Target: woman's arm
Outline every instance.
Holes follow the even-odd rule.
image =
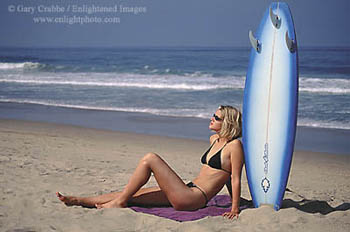
[[[238,218],[241,190],[241,175],[243,164],[243,151],[242,147],[241,142],[237,140],[237,141],[233,142],[232,146],[231,159],[231,182],[232,196],[231,194],[232,200],[232,205],[231,212],[227,212],[222,216],[229,218],[229,219]]]

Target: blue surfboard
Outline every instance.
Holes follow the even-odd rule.
[[[249,37],[252,47],[245,85],[243,105],[243,142],[247,179],[254,206],[258,207],[263,204],[272,205],[275,210],[279,210],[281,206],[288,179],[293,153],[296,129],[298,100],[298,55],[296,38],[291,11],[286,3],[271,3],[264,15],[256,32],[249,32]]]

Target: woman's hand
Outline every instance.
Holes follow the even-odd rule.
[[[224,213],[222,216],[229,219],[234,219],[234,218],[238,219],[239,212],[240,214],[239,208],[231,208],[233,209],[229,212]]]

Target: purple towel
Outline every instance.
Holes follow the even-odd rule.
[[[231,209],[231,200],[230,196],[226,195],[217,195],[210,200],[205,208],[199,209],[195,211],[177,211],[171,207],[151,207],[153,208],[135,207],[136,206],[131,207],[134,211],[143,213],[150,214],[166,218],[181,222],[186,221],[191,221],[200,219],[209,216],[219,216],[226,212],[229,212]],[[241,210],[248,207],[245,205],[240,207]]]

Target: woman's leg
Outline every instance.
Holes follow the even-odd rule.
[[[59,199],[60,200],[65,204],[68,206],[72,206],[76,205],[77,206],[81,206],[90,208],[94,208],[96,204],[103,204],[108,202],[116,198],[121,193],[119,192],[114,192],[106,194],[96,196],[88,197],[81,197],[69,196],[65,196],[58,192],[56,194]]]
[[[156,196],[163,196],[162,202],[166,198],[175,209],[182,210],[187,210],[196,209],[202,206],[205,202],[201,193],[187,187],[174,171],[157,155],[153,153],[149,153],[140,161],[135,171],[123,191],[113,200],[104,204],[97,204],[96,207],[101,208],[126,207],[129,201],[135,202],[137,198],[137,193],[144,184],[146,184],[150,177],[152,172],[160,188],[158,191],[153,191],[149,192],[147,197],[147,192],[139,194],[139,198],[137,203],[151,205],[159,203]]]
[[[122,192],[115,192],[89,197],[85,197],[65,196],[58,192],[57,191],[56,195],[62,202],[68,206],[81,206],[85,207],[92,208],[96,207],[96,204],[104,204],[113,200],[117,198]],[[143,205],[148,202],[152,202],[154,206],[169,206],[170,204],[165,194],[161,191],[159,187],[152,187],[148,188],[143,188],[138,191],[129,201],[130,204]]]

